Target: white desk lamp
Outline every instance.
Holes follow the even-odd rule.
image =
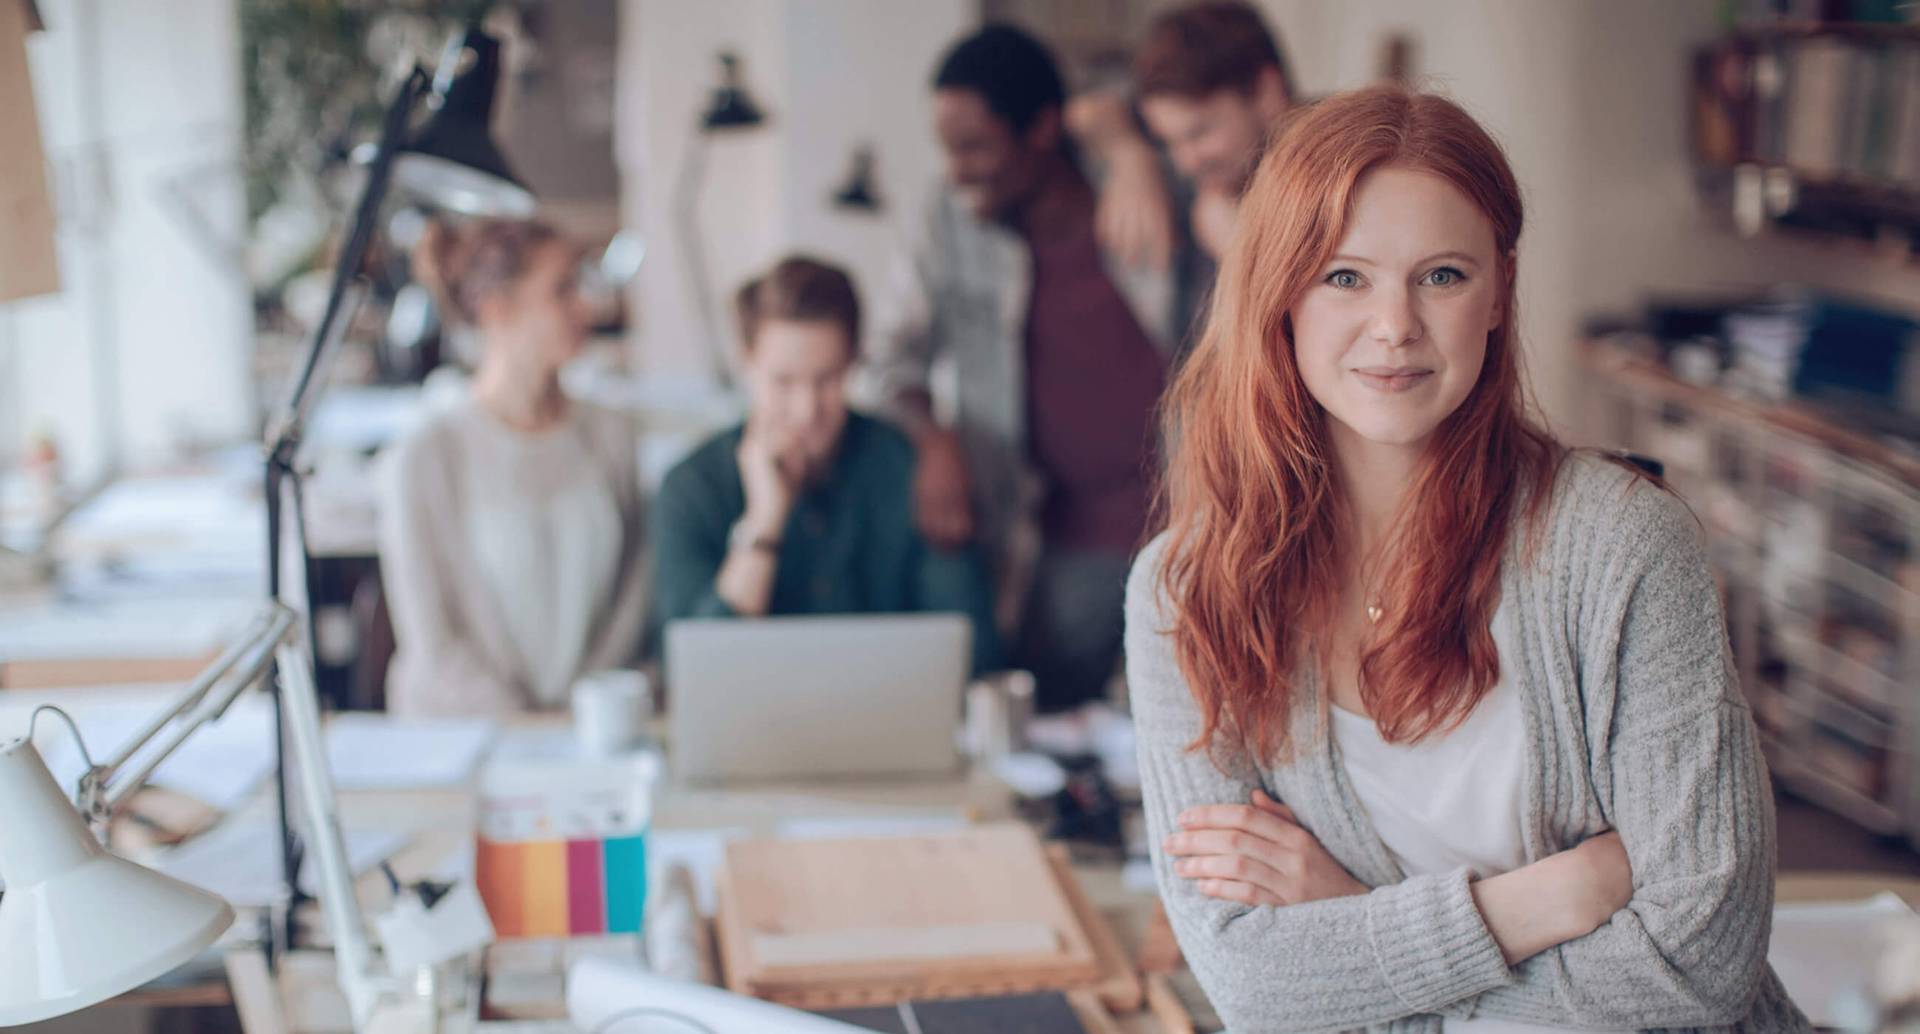
[[[210,945],[233,922],[234,912],[223,899],[109,853],[90,829],[143,784],[154,768],[200,726],[219,717],[238,694],[254,681],[294,622],[293,612],[273,604],[255,620],[242,641],[228,650],[169,707],[145,726],[114,756],[97,765],[89,758],[73,803],[63,794],[33,743],[33,733],[0,746],[0,866],[7,888],[0,900],[0,980],[0,1026],[35,1022],[95,1004],[170,971]]]
[[[104,850],[60,791],[29,739],[0,745],[0,813],[8,817],[0,833],[0,867],[9,881],[0,905],[0,1011],[0,1026],[36,1022],[92,1005],[158,977],[197,955],[231,925],[235,913],[222,899],[116,856]]]
[[[89,826],[103,826],[114,809],[142,785],[160,763],[203,725],[220,717],[278,655],[284,710],[321,891],[319,898],[335,951],[339,981],[357,1031],[392,1030],[438,1024],[438,1004],[421,998],[419,981],[392,972],[399,967],[418,973],[477,949],[492,939],[492,930],[469,884],[447,895],[429,909],[408,901],[381,918],[382,935],[406,949],[383,959],[369,943],[342,840],[310,667],[292,640],[297,614],[276,603],[267,605],[242,638],[113,757],[97,764],[89,758],[72,803],[61,792],[29,735],[0,745],[0,872],[6,883],[0,917],[0,1027],[28,1023],[65,1014],[101,1002],[170,971],[211,945],[233,922],[233,909],[216,896],[116,856],[103,847]]]

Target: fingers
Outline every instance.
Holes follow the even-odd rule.
[[[1253,792],[1252,801],[1255,807],[1274,815],[1292,824],[1298,824],[1298,820],[1293,811],[1290,807],[1274,799],[1262,790],[1257,789]]]
[[[1286,903],[1277,895],[1266,889],[1255,885],[1237,881],[1213,878],[1197,880],[1193,885],[1195,889],[1205,896],[1252,906],[1282,906]]]
[[[1257,855],[1279,850],[1281,845],[1244,831],[1208,829],[1172,834],[1162,842],[1167,855],[1178,857],[1236,854]]]
[[[1173,863],[1173,870],[1176,875],[1192,880],[1215,879],[1249,884],[1275,894],[1284,884],[1280,871],[1260,859],[1234,854],[1218,855],[1206,855],[1180,859]]]
[[[803,448],[796,445],[776,454],[772,458],[775,468],[790,489],[801,485],[806,479],[810,460]]]
[[[1276,843],[1288,843],[1302,830],[1289,816],[1285,817],[1252,805],[1210,805],[1190,809],[1179,816],[1178,821],[1183,832],[1204,829],[1240,830]]]

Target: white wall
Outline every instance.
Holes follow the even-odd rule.
[[[1718,33],[1713,3],[1708,0],[1456,0],[1443,4],[1398,0],[1337,4],[1320,0],[1259,0],[1284,40],[1302,88],[1311,95],[1363,85],[1375,76],[1383,39],[1402,31],[1415,41],[1414,71],[1479,117],[1506,149],[1524,190],[1528,223],[1521,244],[1522,329],[1534,384],[1549,418],[1561,432],[1577,434],[1584,417],[1572,345],[1583,318],[1601,311],[1632,311],[1648,294],[1737,289],[1783,282],[1807,283],[1912,309],[1920,297],[1920,274],[1866,259],[1849,251],[1780,239],[1742,240],[1719,229],[1696,201],[1688,155],[1686,94],[1691,50]]]
[[[638,283],[636,349],[640,368],[662,372],[697,372],[706,368],[681,254],[673,237],[674,189],[692,128],[719,76],[715,52],[729,48],[742,56],[748,85],[771,119],[758,130],[711,140],[706,183],[698,209],[725,347],[734,345],[729,301],[736,286],[790,250],[803,250],[849,266],[861,290],[870,328],[876,321],[889,258],[899,232],[920,211],[941,167],[930,124],[930,78],[939,53],[971,24],[975,5],[966,0],[735,0],[625,0],[621,13],[620,80],[616,138],[626,224],[644,232],[650,250]],[[863,140],[876,148],[879,180],[888,208],[880,220],[833,210],[827,199],[846,172],[852,147]]]
[[[238,262],[208,243],[237,244],[244,236],[244,199],[238,164],[242,114],[238,27],[233,0],[41,0],[48,31],[31,37],[29,54],[59,214],[63,293],[7,308],[0,346],[10,345],[8,407],[6,448],[16,445],[21,434],[54,433],[72,476],[83,481],[115,461],[134,466],[166,461],[185,443],[230,439],[248,431],[252,406],[248,361],[252,316]],[[208,240],[182,212],[190,204],[211,234]]]

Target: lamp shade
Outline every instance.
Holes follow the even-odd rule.
[[[535,200],[528,188],[516,177],[491,136],[491,120],[500,67],[500,43],[477,27],[452,39],[436,73],[431,100],[432,114],[395,156],[393,176],[396,186],[414,197],[463,215],[523,218],[534,214]]]
[[[0,743],[0,876],[7,882],[0,909],[0,1026],[24,1024],[73,1012],[139,986],[179,966],[210,945],[234,921],[231,907],[219,897],[110,854],[98,843],[61,791],[30,740]]]
[[[738,56],[729,52],[722,52],[718,57],[721,65],[722,81],[714,90],[700,125],[707,131],[752,128],[766,121],[761,109],[745,88]]]
[[[875,184],[875,156],[871,145],[861,145],[854,150],[847,180],[833,193],[832,202],[836,207],[857,212],[879,212],[883,206]]]

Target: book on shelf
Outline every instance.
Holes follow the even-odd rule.
[[[1724,166],[1747,162],[1784,166],[1808,179],[1920,189],[1920,33],[1908,38],[1858,38],[1817,34],[1757,39],[1735,36],[1715,43],[1696,54],[1692,84],[1694,151],[1702,163]]]

